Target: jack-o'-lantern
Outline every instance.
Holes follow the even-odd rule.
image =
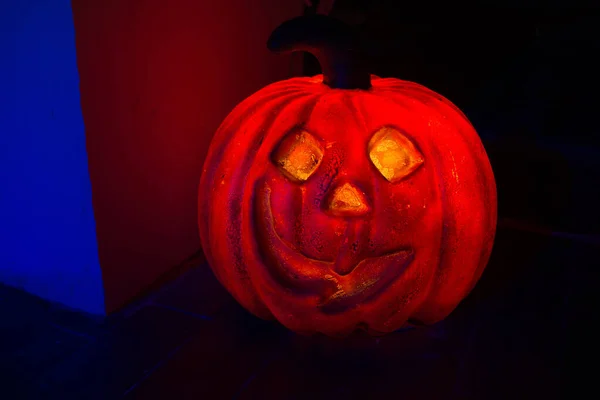
[[[496,190],[491,166],[476,131],[459,109],[442,96],[418,84],[391,78],[381,78],[368,74],[354,52],[352,36],[342,23],[320,15],[289,20],[274,31],[267,45],[278,52],[300,50],[312,52],[322,64],[323,75],[290,79],[269,85],[239,104],[222,123],[211,143],[199,187],[199,225],[203,249],[216,277],[241,305],[260,318],[275,319],[296,332],[345,335],[360,327],[372,334],[388,333],[408,324],[429,324],[445,318],[473,288],[489,258],[495,233],[497,210]]]

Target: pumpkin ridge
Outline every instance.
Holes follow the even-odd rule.
[[[478,266],[474,271],[465,296],[470,292],[480,278],[483,271],[491,254],[492,246],[485,245],[488,241],[493,244],[495,233],[495,228],[497,221],[496,200],[497,196],[495,187],[493,171],[490,164],[485,149],[478,136],[474,136],[475,129],[463,112],[450,101],[442,96],[434,100],[440,103],[441,108],[447,108],[449,112],[443,114],[439,108],[434,109],[439,113],[452,119],[453,125],[458,127],[457,132],[472,156],[472,160],[476,165],[477,172],[476,176],[479,187],[483,188],[482,195],[482,202],[485,209],[490,211],[487,217],[488,229],[481,233],[484,238]]]
[[[202,193],[202,189],[208,187],[208,182],[214,182],[216,173],[223,159],[224,152],[237,131],[244,125],[245,117],[259,109],[276,101],[281,101],[280,94],[276,93],[266,97],[262,97],[260,102],[256,104],[246,103],[247,107],[239,107],[238,111],[243,115],[239,116],[230,114],[221,125],[215,134],[210,146],[204,163],[202,176],[199,185],[199,201],[200,211],[198,215],[199,219],[209,219],[210,213],[204,201],[208,201],[208,193]],[[294,91],[289,93],[285,92],[283,96],[290,95],[303,92]],[[213,224],[204,225],[199,225],[210,228]],[[203,247],[208,248],[208,244],[203,243]],[[210,237],[210,231],[208,231],[206,237]]]
[[[239,230],[234,228],[241,224],[241,204],[237,204],[236,199],[228,195],[227,202],[229,211],[222,222],[227,226],[226,233],[226,242],[230,251],[228,257],[232,263],[231,268],[220,271],[227,276],[237,276],[237,279],[228,279],[225,284],[227,286],[232,285],[232,294],[240,304],[250,305],[252,310],[258,312],[259,316],[268,317],[268,312],[256,297],[247,271],[243,264],[242,242]],[[239,160],[228,181],[226,194],[236,193],[236,182],[244,180],[243,174],[253,162],[257,151],[252,151],[253,147],[258,150],[262,141],[259,133],[250,139],[252,144],[247,149],[246,156]],[[254,113],[259,113],[265,107],[284,107],[295,100],[307,97],[302,91],[282,97],[275,97],[257,107]],[[228,141],[224,145],[223,156],[217,165],[221,165],[231,159],[226,153],[236,134],[245,129],[249,129],[247,125],[248,121],[244,120],[237,129],[232,131]],[[259,132],[266,126],[270,126],[277,115],[265,113],[266,117],[252,133]],[[208,227],[216,226],[215,218],[223,218],[223,215],[210,214]],[[211,243],[211,239],[215,240],[216,235],[209,229],[208,236],[209,248],[214,248],[215,244]],[[215,184],[217,168],[211,175],[207,176],[207,180]],[[246,298],[240,298],[243,294]]]
[[[405,91],[412,90],[419,93],[439,101],[452,108],[454,112],[458,114],[466,121],[470,123],[469,119],[467,117],[460,108],[459,108],[451,101],[447,98],[440,94],[424,86],[414,82],[404,81],[402,82],[410,83],[410,85],[391,85],[386,87],[387,91],[388,90],[394,91],[399,90]]]
[[[481,206],[485,208],[488,203],[487,198],[487,189],[491,185],[479,171],[481,167],[481,162],[485,162],[480,155],[479,149],[474,151],[472,143],[480,140],[476,132],[467,119],[463,118],[463,114],[456,113],[456,106],[452,106],[449,101],[440,95],[433,98],[427,97],[425,101],[423,92],[408,91],[402,94],[415,100],[420,107],[436,114],[439,121],[450,117],[452,124],[445,129],[451,129],[470,155],[469,159],[474,165],[477,172],[474,178],[477,182],[473,186],[481,188],[477,193]],[[471,278],[466,279],[469,283],[462,282],[459,289],[455,287],[451,289],[447,283],[441,282],[452,268],[454,257],[446,257],[450,244],[447,240],[449,232],[444,232],[444,243],[436,278],[430,291],[428,298],[423,302],[422,307],[431,309],[430,304],[436,304],[441,314],[448,314],[459,304],[452,301],[448,303],[454,305],[449,308],[442,304],[441,297],[448,294],[450,290],[466,292],[458,296],[462,298],[468,293],[467,288],[474,286],[473,282],[477,281],[482,271],[481,264],[482,257],[487,252],[486,241],[482,240],[481,246],[474,246],[481,249],[476,268],[463,269],[471,271]],[[443,211],[443,217],[446,222],[443,226],[446,231],[452,225],[456,231],[466,229],[464,223],[459,227],[460,223],[457,219],[449,226],[447,217],[455,215],[453,204],[462,202],[453,196],[449,196],[445,185],[441,185],[444,192],[442,205],[445,211],[450,205],[452,212]],[[479,226],[474,224],[469,220],[469,231],[483,231],[476,235],[469,235],[479,237],[486,236],[486,231],[494,229],[496,223],[482,215],[483,219]],[[432,147],[436,152],[438,160],[436,167],[443,164],[444,156],[439,151],[438,147]],[[438,180],[443,180],[443,168],[437,168],[442,174],[438,175]],[[449,147],[457,146],[459,142],[454,140]],[[441,141],[445,143],[450,139],[445,137]],[[398,95],[390,97],[393,101]],[[470,202],[476,201],[471,197]],[[451,297],[457,297],[454,293]]]
[[[440,225],[440,249],[438,252],[437,258],[433,264],[438,265],[441,261],[441,254],[445,243],[444,230],[446,216],[444,204],[444,194],[445,190],[444,185],[440,184],[440,169],[437,160],[428,160],[432,155],[425,154],[426,164],[433,164],[434,173],[430,175],[430,183],[435,189],[436,195],[440,202],[442,223]],[[404,96],[404,92],[400,92],[386,93],[382,93],[382,88],[377,87],[364,96],[365,100],[369,95],[377,98],[381,101],[390,103],[410,114],[418,114],[420,119],[423,113],[415,113],[415,109],[414,105],[407,101],[408,96]],[[423,288],[424,296],[421,296],[420,301],[414,302],[406,314],[408,315],[407,319],[413,318],[415,313],[418,313],[421,308],[426,301],[433,286],[436,274],[434,273],[429,275],[429,280]],[[430,144],[426,146],[430,151],[436,151],[435,146],[430,138],[424,138],[410,132],[401,125],[397,125],[402,131],[413,143],[422,154],[426,153],[423,148],[424,145],[423,140],[427,140]],[[395,310],[381,322],[381,326],[387,326],[396,316]],[[362,112],[366,114],[364,99],[362,105]],[[390,125],[395,126],[392,122]]]
[[[252,237],[256,236],[255,229],[254,213],[251,204],[250,197],[255,198],[254,187],[256,180],[255,176],[261,172],[256,170],[256,159],[263,159],[270,164],[270,156],[271,150],[267,144],[263,141],[257,152],[253,156],[249,168],[243,168],[242,171],[248,171],[244,181],[238,183],[237,189],[232,188],[231,191],[242,193],[242,201],[243,207],[241,211],[239,229],[241,235],[246,235],[246,237]],[[322,96],[321,94],[313,94],[295,98],[283,105],[279,113],[273,113],[273,118],[265,128],[266,132],[262,135],[265,139],[276,133],[274,129],[278,119],[285,115],[286,109],[296,103],[303,103],[301,114],[304,118],[308,118]],[[258,297],[267,309],[272,313],[269,303],[264,297],[259,289],[261,287],[254,282],[254,289]],[[241,250],[245,257],[249,258],[249,253],[257,254],[254,241],[251,245],[251,251],[244,246]],[[249,273],[250,278],[252,281],[252,273]],[[279,140],[274,135],[274,140]]]

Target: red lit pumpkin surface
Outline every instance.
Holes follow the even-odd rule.
[[[359,327],[375,335],[393,331],[409,322],[432,323],[445,318],[471,290],[479,278],[490,256],[496,227],[496,189],[492,171],[480,138],[465,116],[448,100],[423,86],[398,79],[372,77],[369,89],[340,89],[324,84],[322,75],[310,78],[295,78],[273,84],[252,95],[233,110],[216,133],[206,159],[199,190],[199,227],[205,255],[218,280],[247,310],[264,319],[274,318],[290,329],[303,333],[321,332],[330,335],[345,335]]]

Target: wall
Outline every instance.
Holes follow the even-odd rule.
[[[98,242],[104,280],[107,311],[117,309],[168,270],[200,249],[197,228],[197,187],[205,154],[213,133],[227,113],[240,101],[264,85],[289,76],[289,57],[268,54],[265,44],[271,30],[284,20],[302,14],[303,1],[262,0],[258,1],[239,0],[219,1],[180,0],[152,0],[127,1],[117,0],[73,0],[78,61],[81,78],[82,106],[86,129],[94,207],[97,223]]]
[[[10,0],[1,2],[0,11],[0,282],[20,288],[42,297],[93,313],[104,313],[102,282],[97,253],[94,217],[92,208],[83,123],[80,108],[72,12],[68,1]]]

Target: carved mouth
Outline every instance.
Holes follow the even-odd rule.
[[[256,229],[259,240],[268,246],[260,249],[261,255],[269,260],[264,264],[275,267],[270,271],[274,277],[279,278],[282,284],[296,290],[319,295],[321,299],[318,305],[324,312],[332,313],[339,312],[365,301],[379,293],[405,271],[414,258],[414,252],[412,248],[407,246],[392,252],[374,257],[366,258],[357,263],[350,274],[342,275],[335,272],[335,263],[310,258],[302,254],[281,238],[276,231],[271,206],[271,188],[265,183],[263,188],[257,191],[256,217],[265,223],[265,229]]]

